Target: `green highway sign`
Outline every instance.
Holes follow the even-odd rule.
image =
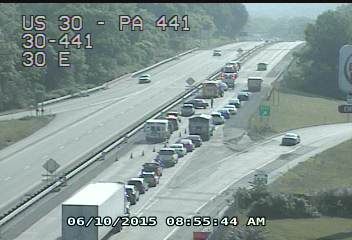
[[[265,116],[270,116],[270,106],[266,105],[260,105],[259,108],[259,115],[263,117],[263,116],[267,117]]]

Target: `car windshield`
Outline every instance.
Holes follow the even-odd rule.
[[[226,73],[235,73],[235,71],[233,67],[227,66],[229,67],[224,67],[223,72]]]
[[[153,171],[157,168],[155,166],[147,165],[142,167],[144,168],[143,169],[146,171]]]
[[[297,138],[297,135],[292,133],[287,133],[283,136],[286,137]]]
[[[152,174],[147,173],[143,173],[141,176],[144,178],[150,178],[155,176]]]
[[[183,148],[183,147],[182,143],[181,145],[171,145],[170,148]]]
[[[133,180],[129,180],[128,183],[130,185],[139,185],[142,183],[139,181]]]
[[[174,154],[174,151],[172,150],[160,150],[159,153],[161,155],[170,155]]]

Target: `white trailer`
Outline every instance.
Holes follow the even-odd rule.
[[[98,218],[102,220],[105,218],[111,218],[113,222],[118,217],[125,216],[126,208],[125,187],[123,183],[100,182],[89,184],[70,198],[62,203],[62,224],[61,228],[62,232],[62,240],[100,240],[106,236],[113,229],[112,224],[109,226],[95,226],[101,220],[96,221],[93,220],[89,225],[89,220]]]
[[[204,81],[202,84],[202,97],[205,98],[214,98],[221,97],[223,96],[223,92],[220,87],[219,83],[216,81]]]
[[[261,85],[263,81],[264,80],[260,77],[248,77],[247,82],[247,86],[249,91],[252,92],[257,92],[261,90]]]
[[[164,119],[149,119],[145,124],[144,129],[146,140],[149,142],[163,142],[169,138],[170,137],[169,124],[168,120]]]

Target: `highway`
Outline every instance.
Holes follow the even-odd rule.
[[[214,136],[210,141],[204,143],[202,147],[182,158],[175,167],[165,170],[159,186],[149,190],[131,210],[133,215],[142,216],[158,216],[158,227],[135,227],[125,228],[121,232],[109,239],[117,239],[191,239],[190,232],[185,231],[186,228],[167,227],[164,222],[165,216],[174,216],[211,215],[215,211],[219,211],[224,206],[223,199],[223,194],[227,188],[255,170],[275,161],[286,154],[295,153],[302,161],[314,154],[322,151],[350,138],[352,131],[352,124],[338,124],[299,129],[295,131],[301,135],[302,141],[300,145],[292,147],[284,147],[279,145],[282,136],[276,136],[259,143],[250,142],[249,146],[240,152],[234,151],[224,144],[226,126],[218,126]],[[270,84],[273,78],[265,78],[266,74],[293,48],[301,42],[278,43],[260,52],[243,65],[236,90],[226,92],[224,98],[216,99],[215,108],[222,107],[233,94],[245,86],[246,77],[253,74],[257,75],[262,74],[266,85]],[[156,153],[152,151],[153,145],[143,144],[142,140],[133,145],[132,150],[118,159],[120,160],[91,181],[124,181],[137,175],[143,162],[150,161],[155,157]],[[51,211],[16,238],[20,240],[45,239],[50,240],[60,238],[61,208],[58,206]],[[256,72],[253,66],[262,61],[269,62],[268,71],[264,72]],[[181,129],[170,138],[171,143],[182,133],[187,126],[188,121],[183,117]],[[251,103],[247,102],[240,111],[240,113]],[[210,109],[198,110],[198,112],[210,112]],[[238,116],[234,116],[229,121],[235,121]],[[163,146],[158,144],[155,148],[159,149]],[[144,156],[139,155],[142,151],[146,152]],[[131,151],[135,157],[130,159]]]
[[[187,216],[198,215],[207,216],[211,210],[203,211],[204,206],[219,196],[234,183],[254,170],[274,161],[284,154],[295,154],[303,160],[311,156],[351,138],[352,130],[352,124],[336,124],[299,129],[294,131],[301,135],[302,141],[300,145],[292,147],[280,146],[281,136],[273,137],[262,143],[255,145],[240,153],[235,153],[231,151],[222,144],[222,127],[218,127],[215,136],[201,147],[203,150],[197,150],[190,156],[184,157],[176,167],[164,171],[160,184],[156,189],[152,189],[144,195],[133,209],[133,213],[139,216],[158,216],[158,227],[136,227],[124,228],[122,231],[109,239],[126,239],[130,240],[147,239],[179,239],[191,239],[191,235],[183,236],[180,228],[166,226],[163,219],[167,216]],[[58,206],[16,239],[21,240],[27,240],[42,239],[53,240],[60,236],[61,210]],[[95,181],[106,181],[119,180],[115,173],[122,170],[119,161],[114,167],[101,174]],[[127,156],[120,162],[129,160]],[[224,207],[220,204],[214,207]],[[129,171],[124,175],[130,175]],[[136,168],[133,173],[136,175]]]
[[[262,42],[242,42],[221,47],[224,56],[218,57],[212,57],[212,50],[201,50],[182,57],[178,60],[169,62],[154,69],[149,72],[152,76],[152,83],[145,85],[137,84],[137,78],[124,78],[114,84],[107,90],[98,92],[88,97],[78,98],[47,106],[45,112],[57,114],[55,119],[48,125],[31,136],[0,151],[0,182],[2,193],[0,197],[0,209],[42,181],[42,174],[46,173],[41,165],[51,157],[60,164],[62,168],[68,165],[92,150],[96,146],[115,135],[135,121],[139,120],[147,113],[155,109],[163,103],[173,98],[185,88],[185,80],[191,76],[198,81],[202,80],[221,66],[227,61],[234,59],[238,55],[236,50],[240,47],[245,50],[252,48]],[[2,116],[0,119],[17,118],[27,113],[18,113],[13,115]]]

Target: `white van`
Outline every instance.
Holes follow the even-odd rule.
[[[170,136],[169,128],[168,124],[168,120],[164,119],[152,119],[147,121],[144,127],[145,136],[147,141],[150,142],[163,142],[169,138]]]

